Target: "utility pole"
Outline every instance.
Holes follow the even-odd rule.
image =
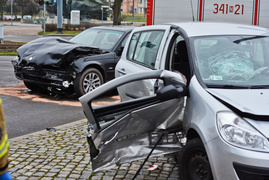
[[[44,29],[43,27],[44,31],[44,35],[46,32],[46,3],[44,3],[44,12],[43,21]]]
[[[63,9],[63,0],[57,0],[57,34],[63,34],[62,30],[62,26],[63,22],[62,23],[63,19],[62,21]]]
[[[134,21],[134,9],[135,11],[134,2],[136,0],[133,0],[133,5],[132,18],[133,23]]]
[[[13,4],[14,0],[11,0],[11,27],[13,24],[12,18],[13,14]]]

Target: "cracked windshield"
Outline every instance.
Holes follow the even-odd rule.
[[[211,37],[199,37],[193,40],[194,43],[196,59],[196,63],[200,73],[201,78],[208,87],[247,88],[255,88],[268,87],[269,73],[269,53],[268,55],[269,38],[264,36],[213,36]]]

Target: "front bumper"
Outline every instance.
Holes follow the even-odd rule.
[[[264,152],[260,152],[242,149],[231,145],[226,143],[219,137],[211,141],[206,144],[205,145],[210,162],[214,178],[220,180],[236,180],[240,179],[247,180],[253,179],[260,180],[269,180],[269,153]]]
[[[66,71],[44,68],[37,70],[33,67],[30,66],[26,67],[22,67],[17,65],[19,64],[15,61],[11,61],[14,67],[14,72],[17,79],[21,80],[40,85],[40,86],[53,87],[63,89],[70,87],[68,86],[73,84],[73,77],[75,76],[74,73],[66,72]]]
[[[248,180],[269,180],[269,168],[265,168],[261,167],[252,166],[241,164],[234,162],[233,165],[236,172],[239,178],[239,179]]]

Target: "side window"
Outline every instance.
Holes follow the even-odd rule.
[[[140,34],[138,33],[136,33],[132,36],[129,47],[127,54],[127,58],[131,60],[132,59],[134,54],[135,48],[136,45]]]
[[[135,33],[132,37],[130,45],[127,54],[127,59],[132,60],[144,65],[145,65],[151,68],[154,68],[156,58],[160,43],[164,33],[164,31],[147,31],[143,32]]]
[[[180,58],[180,54],[178,53],[182,50],[177,48],[179,48],[178,45],[180,41],[184,41],[183,37],[182,36],[178,36],[173,43],[171,50],[170,57],[171,55],[170,63],[171,61],[169,70],[173,71],[177,69],[176,68],[177,64],[179,64]]]
[[[128,38],[130,35],[130,33],[127,35],[126,36],[122,42],[121,43],[121,47],[124,47]]]
[[[166,69],[170,70],[171,71],[179,73],[182,75],[184,80],[186,84],[188,84],[190,79],[190,68],[188,55],[186,43],[184,39],[181,35],[177,34],[174,35],[172,42],[169,46],[170,46],[168,52],[169,55],[166,62]]]

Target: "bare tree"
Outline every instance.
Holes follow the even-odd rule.
[[[120,25],[121,23],[121,6],[122,0],[115,0],[114,3],[113,7],[112,5],[113,13],[113,25]]]
[[[0,11],[2,21],[3,19],[4,5],[6,5],[7,1],[8,0],[0,0]]]
[[[33,0],[16,0],[16,5],[20,7],[21,9],[21,16],[22,18],[24,14],[25,16],[25,12],[26,8],[32,4],[33,4]]]
[[[39,5],[38,7],[37,3],[31,2],[26,7],[24,10],[24,14],[27,15],[32,15],[33,17],[34,14],[38,14],[39,12]]]

